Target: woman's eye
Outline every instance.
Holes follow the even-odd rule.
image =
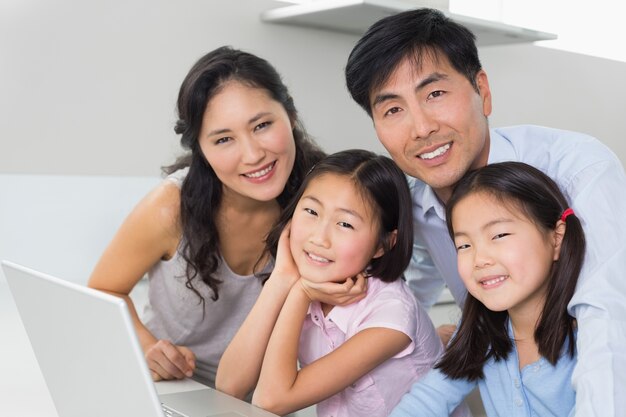
[[[217,139],[215,142],[216,145],[222,144],[227,142],[230,141],[231,138],[229,137],[224,137]]]
[[[350,224],[346,222],[338,222],[337,224],[341,227],[352,229],[354,229],[354,227]]]
[[[305,211],[309,214],[315,216],[317,216],[317,212],[314,210],[310,208],[304,208]]]
[[[509,235],[509,233],[499,233],[501,234],[496,234],[493,238],[493,240],[500,239]]]
[[[265,122],[263,122],[255,126],[254,131],[257,131],[265,128],[271,125],[271,122],[267,121]]]
[[[401,111],[402,110],[398,107],[393,107],[389,109],[384,113],[384,116],[387,116],[395,114]]]

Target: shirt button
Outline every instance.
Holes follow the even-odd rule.
[[[514,382],[514,384],[516,388],[520,388],[521,385],[519,380],[517,379],[515,379]]]
[[[317,315],[315,315],[314,318],[315,321],[318,321],[319,319]]]
[[[515,406],[516,404],[519,408],[520,407],[523,405],[523,401],[519,398],[516,398],[515,401]]]
[[[533,368],[533,369],[534,372],[538,372],[540,370],[540,366],[539,365],[535,365]]]
[[[352,388],[356,388],[356,383],[354,383],[352,384],[351,385]]]

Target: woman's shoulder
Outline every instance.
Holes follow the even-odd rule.
[[[151,230],[146,232],[155,238],[172,240],[177,242],[180,238],[181,229],[180,224],[180,188],[174,181],[164,180],[146,195],[137,205],[129,217],[134,219],[145,228]]]
[[[182,184],[188,173],[189,169],[189,167],[185,167],[177,170],[171,173],[165,177],[164,182],[169,183],[171,183],[175,185],[180,189],[182,186]]]

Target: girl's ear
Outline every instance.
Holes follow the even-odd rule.
[[[386,241],[387,244],[385,245],[381,243],[378,247],[375,253],[372,258],[373,259],[379,258],[385,254],[385,246],[389,249],[393,248],[396,242],[397,238],[397,229],[394,229],[393,231],[387,234],[386,238],[387,242]]]
[[[554,247],[553,260],[556,261],[560,258],[560,252],[563,239],[566,229],[566,223],[562,220],[558,220],[554,232],[554,243],[553,241]]]

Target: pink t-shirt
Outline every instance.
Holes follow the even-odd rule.
[[[359,302],[345,307],[335,306],[325,318],[319,302],[312,303],[303,326],[299,347],[299,359],[302,367],[328,354],[358,332],[367,328],[382,327],[403,332],[411,338],[411,342],[405,349],[364,376],[343,391],[317,404],[317,416],[322,417],[379,417],[387,416],[415,381],[427,373],[444,349],[428,315],[416,302],[407,285],[402,279],[389,284],[375,278],[369,278],[367,296]]]

